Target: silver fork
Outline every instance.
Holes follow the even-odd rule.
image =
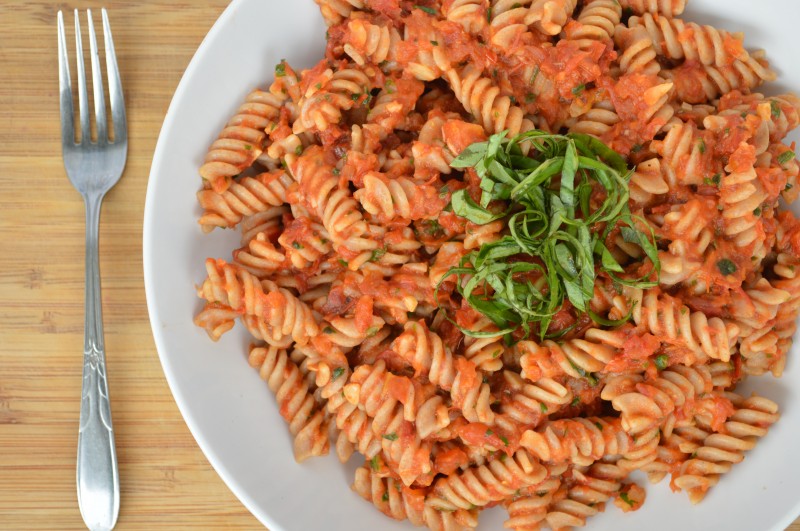
[[[120,178],[125,165],[127,153],[127,124],[122,90],[107,13],[103,8],[102,16],[106,63],[113,131],[113,140],[108,137],[109,130],[106,112],[103,80],[91,10],[87,10],[96,133],[96,141],[91,139],[89,109],[79,17],[75,9],[75,27],[80,141],[76,142],[71,82],[62,11],[58,14],[59,79],[63,158],[67,175],[84,200],[86,218],[85,263],[85,328],[83,377],[77,459],[77,488],[80,511],[87,528],[94,530],[108,530],[114,527],[118,515],[120,499],[119,478],[107,381],[102,317],[98,243],[98,229],[102,199]]]

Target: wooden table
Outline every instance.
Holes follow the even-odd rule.
[[[126,173],[104,202],[100,237],[104,311],[110,385],[120,467],[122,498],[118,529],[169,528],[241,529],[258,528],[259,524],[223,484],[200,451],[182,419],[167,386],[152,339],[146,311],[141,258],[142,217],[149,168],[158,133],[173,92],[194,51],[227,2],[223,0],[175,3],[167,0],[55,2],[14,0],[0,4],[0,155],[0,179],[3,201],[0,217],[0,445],[0,526],[4,529],[79,529],[83,527],[76,500],[75,463],[80,390],[83,325],[83,205],[64,175],[61,157],[57,95],[56,12],[59,7],[109,8],[127,102],[130,148]],[[800,531],[800,520],[789,528]],[[68,32],[72,22],[71,13],[67,18]]]

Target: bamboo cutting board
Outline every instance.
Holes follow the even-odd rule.
[[[199,43],[226,5],[226,0],[198,2],[78,1],[74,3],[14,0],[0,3],[0,180],[3,202],[0,211],[0,445],[0,529],[83,529],[76,498],[75,465],[83,343],[83,205],[64,174],[61,158],[57,92],[56,13],[58,9],[108,7],[127,101],[130,147],[126,173],[104,202],[100,235],[103,300],[109,381],[120,469],[122,497],[118,529],[170,528],[179,529],[251,529],[261,527],[216,475],[200,451],[180,415],[163,376],[152,339],[145,306],[141,257],[142,220],[147,177],[157,136],[174,89]],[[71,32],[72,14],[65,18]],[[800,521],[788,529],[800,531]]]

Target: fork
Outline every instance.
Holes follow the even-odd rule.
[[[98,231],[102,199],[121,177],[127,157],[127,123],[122,89],[106,10],[102,8],[102,18],[108,88],[109,92],[113,137],[109,139],[109,126],[106,113],[103,79],[91,10],[87,10],[96,133],[96,140],[92,138],[79,15],[75,9],[75,28],[80,140],[77,142],[68,56],[62,11],[58,11],[59,85],[63,160],[68,178],[83,198],[85,206],[85,309],[84,360],[76,473],[79,509],[85,523],[90,530],[108,530],[114,527],[119,512],[120,494],[118,469],[106,373],[99,264]]]

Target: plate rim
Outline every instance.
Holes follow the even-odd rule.
[[[166,145],[169,132],[176,126],[177,118],[176,107],[190,88],[189,81],[200,67],[203,57],[210,48],[217,35],[224,30],[227,21],[234,17],[236,13],[247,0],[232,0],[216,19],[197,48],[183,73],[170,102],[161,127],[148,174],[142,232],[144,287],[149,320],[160,363],[170,391],[181,415],[191,434],[207,461],[226,486],[253,517],[263,525],[277,531],[282,528],[266,512],[261,510],[256,502],[236,480],[226,465],[216,455],[192,416],[187,413],[187,400],[178,383],[176,373],[166,352],[165,342],[157,325],[160,315],[153,295],[154,274],[151,270],[155,266],[152,256],[153,245],[151,239],[154,233],[152,229],[155,185],[154,172],[168,152]]]

